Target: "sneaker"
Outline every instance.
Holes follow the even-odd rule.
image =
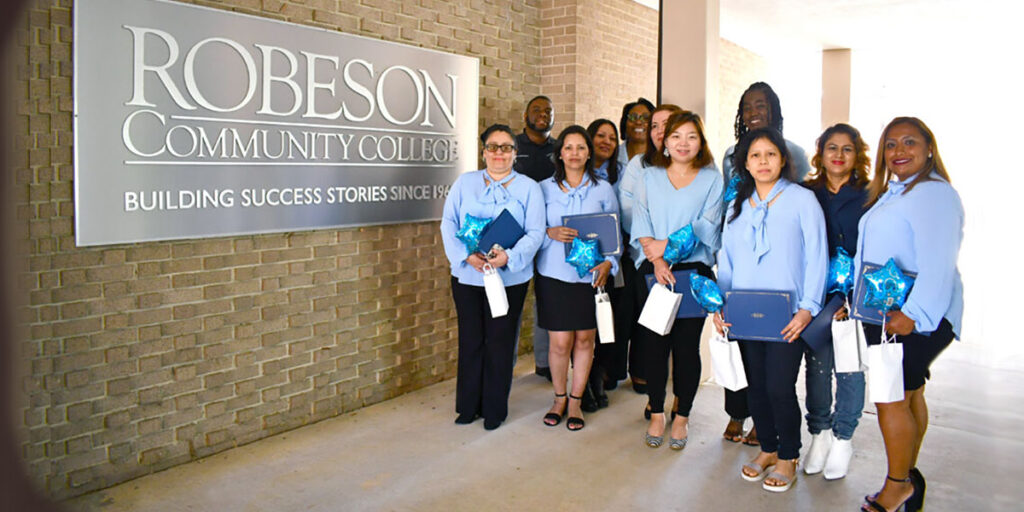
[[[812,436],[810,447],[805,457],[804,464],[804,469],[805,473],[810,475],[820,473],[824,469],[829,452],[832,444],[833,438],[831,430],[826,430]]]

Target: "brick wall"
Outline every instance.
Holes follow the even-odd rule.
[[[387,399],[455,376],[456,324],[448,284],[448,272],[436,222],[211,239],[77,248],[73,236],[71,0],[34,0],[23,16],[14,50],[15,93],[13,115],[16,224],[23,306],[20,316],[25,337],[20,343],[20,390],[24,461],[32,478],[49,496],[60,499],[93,490]],[[508,121],[517,126],[525,100],[541,91],[537,2],[404,0],[322,1],[231,0],[196,2],[209,6],[411,44],[480,58],[480,125]]]
[[[618,123],[622,105],[641,96],[654,100],[657,89],[657,72],[658,12],[629,0],[542,0],[541,4],[541,20],[542,92],[552,98],[556,113],[555,135],[562,128],[571,124],[587,125],[595,119],[604,117]]]
[[[750,84],[759,81],[766,81],[767,63],[763,57],[726,39],[720,39],[719,56],[719,104],[717,112],[720,122],[718,134],[708,134],[716,160],[721,167],[720,160],[726,149],[735,143],[734,129],[733,125],[740,99],[743,93]]]

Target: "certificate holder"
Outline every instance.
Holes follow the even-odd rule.
[[[724,321],[733,325],[729,329],[729,336],[733,339],[775,342],[786,342],[781,332],[793,317],[793,293],[788,291],[768,290],[734,290],[726,292],[723,313]]]
[[[697,272],[694,270],[679,270],[672,273],[676,281],[675,286],[681,290],[682,299],[676,314],[676,318],[702,318],[707,316],[707,312],[699,305],[690,290],[690,276]],[[648,292],[657,282],[656,277],[652,274],[645,275]]]
[[[578,238],[585,240],[597,240],[600,253],[605,256],[622,254],[622,235],[618,213],[594,213],[592,214],[569,215],[561,217],[563,226],[574,229],[578,232]],[[571,244],[565,244],[565,254],[569,255],[571,248]]]

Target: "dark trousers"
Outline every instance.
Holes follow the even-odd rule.
[[[740,340],[740,345],[746,347],[743,351],[743,360],[748,381],[747,394],[749,408],[757,431],[757,435],[763,452],[777,452],[780,459],[798,459],[801,446],[800,435],[801,411],[796,392],[796,382],[806,344],[801,340],[789,343]]]
[[[676,318],[670,331],[666,336],[661,336],[644,327],[637,329],[637,337],[641,339],[646,361],[644,366],[648,383],[648,395],[652,413],[664,413],[665,392],[668,376],[669,356],[671,352],[672,362],[673,394],[679,399],[678,414],[688,417],[699,385],[701,366],[699,350],[701,335],[706,318]],[[685,270],[695,270],[701,275],[710,279],[715,279],[709,267],[701,263],[681,263],[671,266],[672,271]],[[653,274],[653,265],[646,260],[638,270],[637,279],[643,286],[642,295],[645,303],[648,293],[646,285],[648,275]],[[689,283],[677,283],[678,290],[688,289]]]
[[[725,389],[725,410],[731,419],[743,420],[750,416],[750,411],[748,405],[747,389],[746,388],[736,391]],[[740,344],[741,355],[744,351],[744,344]]]
[[[605,288],[611,300],[614,318],[615,342],[606,344],[599,341],[595,348],[595,358],[592,374],[603,375],[607,380],[616,381],[625,379],[627,374],[627,362],[633,375],[643,376],[639,368],[644,365],[635,363],[630,345],[636,328],[639,312],[635,305],[636,301],[634,286],[636,271],[633,260],[625,252],[621,258],[620,265],[624,286],[620,288],[613,287],[611,278]]]
[[[479,415],[492,422],[504,421],[508,412],[508,400],[513,372],[514,348],[518,325],[529,283],[505,287],[510,310],[504,317],[492,318],[484,287],[461,284],[452,276],[451,286],[458,319],[458,353],[456,399],[456,412],[461,415]]]

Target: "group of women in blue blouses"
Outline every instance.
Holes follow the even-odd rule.
[[[486,429],[497,428],[507,415],[514,342],[528,282],[535,265],[539,324],[551,331],[551,364],[555,400],[542,422],[578,430],[584,426],[581,404],[595,349],[594,289],[618,277],[626,282],[616,315],[616,344],[598,352],[595,369],[612,382],[625,377],[626,352],[620,343],[630,340],[629,365],[635,388],[648,393],[646,444],[657,449],[668,431],[669,447],[682,451],[688,439],[688,419],[701,374],[699,346],[705,318],[678,318],[664,337],[635,324],[652,280],[671,286],[681,270],[716,278],[721,290],[764,289],[791,292],[795,298],[791,319],[781,333],[788,344],[739,339],[749,388],[726,396],[727,440],[761,446],[759,455],[741,468],[741,476],[775,492],[787,491],[795,481],[800,450],[801,415],[795,389],[800,363],[806,360],[807,422],[812,441],[802,467],[807,474],[823,472],[827,480],[845,477],[852,453],[851,440],[864,404],[864,373],[836,373],[837,393],[833,412],[831,385],[834,368],[831,342],[812,350],[800,334],[824,306],[828,260],[841,249],[853,256],[855,277],[865,263],[882,264],[892,258],[901,269],[918,275],[903,308],[889,313],[884,329],[904,344],[904,401],[876,404],[888,462],[888,473],[881,491],[864,497],[863,510],[920,509],[926,484],[916,462],[928,420],[923,388],[930,363],[961,332],[962,286],[956,262],[962,236],[963,209],[939,155],[934,135],[922,121],[908,116],[894,119],[882,133],[871,181],[866,146],[858,131],[845,123],[830,127],[818,138],[811,171],[802,150],[782,136],[782,115],[777,96],[765,83],[754,84],[743,94],[735,121],[737,143],[726,152],[720,174],[709,149],[700,116],[673,105],[654,106],[644,100],[625,106],[621,125],[626,143],[620,146],[613,122],[606,120],[567,128],[558,136],[556,175],[538,184],[510,169],[516,146],[511,129],[494,125],[482,134],[486,169],[459,176],[446,201],[441,229],[452,272],[452,293],[459,319],[459,356],[455,422],[468,423],[482,415]],[[582,277],[565,260],[565,247],[579,234],[561,224],[563,215],[619,211],[630,244],[622,257],[607,256]],[[491,218],[507,208],[527,233],[514,247],[488,254],[470,253],[456,236],[467,214]],[[492,319],[481,280],[485,263],[497,268],[507,289],[509,314]],[[665,262],[668,237],[686,225],[692,227],[697,247],[681,261]],[[669,421],[664,405],[671,358],[674,400]],[[869,345],[881,342],[883,326],[863,325]],[[724,189],[735,174],[735,199],[723,201]],[[718,313],[711,317],[720,334],[730,327]],[[755,427],[744,434],[743,421],[750,414]],[[640,152],[636,137],[646,136],[646,150]],[[833,318],[844,320],[849,313],[842,307]],[[570,360],[574,369],[571,383],[567,383]]]

